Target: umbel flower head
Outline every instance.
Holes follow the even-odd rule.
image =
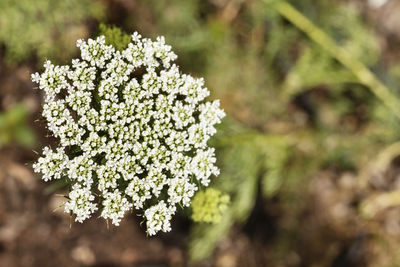
[[[188,207],[195,192],[202,186],[207,187],[211,176],[219,174],[219,169],[214,165],[216,161],[214,149],[207,146],[207,141],[217,130],[213,127],[226,115],[219,107],[219,101],[208,102],[204,100],[210,93],[204,86],[204,81],[180,72],[178,66],[172,63],[177,57],[171,50],[171,46],[166,45],[163,37],[158,37],[156,42],[142,37],[137,33],[133,33],[131,42],[125,50],[119,51],[106,44],[104,36],[86,41],[78,40],[77,45],[80,49],[82,59],[74,59],[71,66],[57,66],[48,61],[44,64],[45,71],[41,74],[35,73],[31,77],[45,93],[45,103],[43,107],[43,116],[47,121],[48,128],[59,141],[59,146],[54,149],[45,146],[43,154],[33,166],[35,172],[41,173],[45,181],[56,179],[66,179],[70,187],[70,191],[64,206],[65,212],[75,215],[75,221],[82,222],[98,210],[104,219],[110,219],[114,225],[118,225],[127,211],[138,210],[145,217],[148,235],[153,235],[160,231],[168,232],[171,228],[170,221],[176,210],[176,206]]]

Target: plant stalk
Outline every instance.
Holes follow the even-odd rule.
[[[271,6],[282,16],[291,22],[295,26],[302,31],[312,40],[318,44],[332,56],[348,69],[356,76],[360,83],[369,88],[373,94],[381,100],[385,106],[389,108],[399,119],[400,117],[400,102],[396,95],[391,92],[388,87],[381,82],[364,64],[350,54],[347,50],[340,46],[327,34],[290,4],[285,1],[273,1]],[[270,4],[272,0],[262,0],[266,3]]]

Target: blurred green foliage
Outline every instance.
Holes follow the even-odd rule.
[[[342,171],[358,172],[361,166],[379,150],[400,139],[399,122],[395,115],[375,94],[374,88],[368,86],[347,66],[342,64],[338,58],[308,36],[298,25],[294,25],[267,1],[222,0],[218,1],[143,1],[139,1],[134,17],[144,10],[151,11],[147,15],[148,20],[127,20],[125,26],[132,25],[154,35],[163,34],[177,53],[182,68],[204,76],[214,98],[220,98],[229,118],[225,119],[213,141],[218,150],[218,160],[222,173],[211,186],[231,195],[231,203],[220,223],[214,225],[200,224],[193,227],[189,246],[191,257],[197,260],[208,257],[212,252],[218,240],[225,235],[234,224],[244,224],[252,212],[257,197],[260,193],[264,199],[277,197],[282,205],[284,214],[292,222],[302,213],[305,192],[311,175],[319,170],[332,168]],[[351,55],[353,61],[365,68],[380,69],[381,65],[377,40],[371,28],[364,20],[357,7],[348,2],[302,0],[289,2],[313,23],[313,27],[326,34]],[[287,230],[277,228],[279,244],[291,244],[287,246],[276,245],[281,248],[282,262],[295,244],[293,235],[282,234]],[[301,231],[296,223],[287,226],[295,236]],[[391,94],[397,94],[399,87],[395,87]],[[289,236],[292,241],[284,242]]]
[[[36,139],[34,133],[28,125],[28,120],[27,122],[29,116],[27,108],[22,104],[17,104],[12,107],[4,112],[0,112],[0,148],[13,142],[15,142],[25,147],[32,147],[35,143]]]
[[[98,1],[86,0],[37,0],[33,1],[29,0],[0,0],[0,43],[4,44],[6,48],[6,60],[10,63],[17,63],[27,59],[33,55],[37,55],[41,62],[46,58],[54,60],[64,60],[68,58],[76,51],[75,46],[76,39],[84,37],[87,33],[87,29],[84,23],[88,18],[101,18],[103,12],[102,7]]]

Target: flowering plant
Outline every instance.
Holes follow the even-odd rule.
[[[32,80],[39,84],[39,88],[45,92],[45,103],[43,107],[43,115],[48,123],[48,128],[59,141],[59,145],[54,151],[49,147],[44,147],[43,154],[33,166],[34,170],[42,174],[45,181],[66,178],[70,186],[70,191],[64,207],[65,212],[75,215],[75,221],[82,222],[99,209],[104,219],[110,219],[114,225],[118,226],[126,211],[135,210],[143,210],[149,236],[161,231],[171,231],[170,221],[176,210],[177,205],[188,207],[194,194],[201,185],[205,187],[209,185],[211,175],[219,175],[219,169],[214,165],[216,161],[214,149],[207,146],[208,138],[216,133],[215,124],[220,122],[225,114],[219,107],[219,101],[207,102],[203,100],[209,95],[208,89],[204,87],[204,80],[180,73],[178,66],[172,63],[177,57],[171,50],[171,46],[166,45],[163,37],[158,37],[156,41],[144,38],[135,32],[127,48],[120,52],[106,43],[104,35],[87,41],[78,40],[76,45],[80,48],[81,58],[72,60],[72,66],[55,66],[49,60],[44,64],[45,72],[32,74]]]

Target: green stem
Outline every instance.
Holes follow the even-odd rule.
[[[304,32],[312,40],[318,44],[348,69],[356,76],[360,83],[367,87],[400,119],[400,102],[396,96],[361,62],[350,54],[347,50],[339,46],[333,39],[306,17],[291,5],[285,1],[274,1],[271,6],[276,9],[279,14],[287,19],[295,26]],[[271,3],[271,0],[262,0],[266,3]]]

